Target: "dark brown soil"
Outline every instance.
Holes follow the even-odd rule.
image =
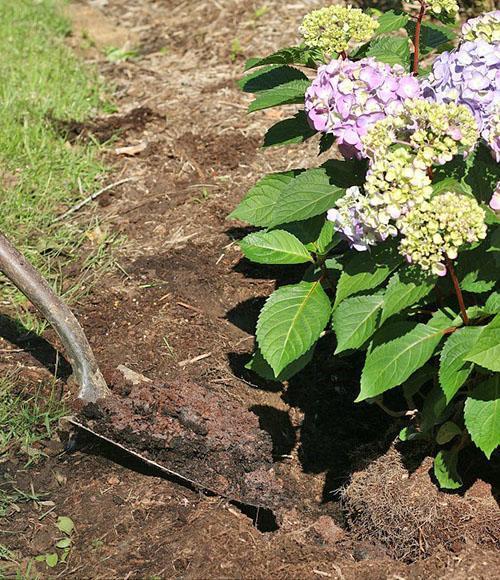
[[[484,496],[480,513],[488,515],[488,525],[469,517],[465,523],[457,515],[470,513],[471,497],[455,495],[449,503],[455,534],[440,533],[440,525],[419,534],[419,515],[427,510],[430,490],[437,505],[448,503],[450,496],[436,490],[425,467],[409,476],[391,446],[398,429],[378,408],[354,404],[359,371],[341,359],[334,360],[328,335],[320,343],[318,360],[286,385],[262,382],[243,369],[252,351],[256,317],[264,299],[276,285],[299,279],[300,273],[277,268],[258,268],[244,261],[235,242],[247,230],[225,218],[247,189],[265,172],[318,164],[315,145],[268,151],[257,147],[268,126],[288,112],[265,111],[249,117],[245,112],[249,99],[234,86],[244,59],[296,41],[295,31],[302,13],[321,3],[311,0],[291,4],[268,0],[269,13],[257,19],[254,12],[261,4],[239,0],[110,0],[106,2],[75,2],[71,4],[76,33],[70,42],[88,61],[97,62],[102,76],[115,88],[118,113],[88,124],[60,126],[70,139],[114,140],[106,159],[114,169],[108,183],[131,177],[135,179],[100,196],[97,209],[103,225],[125,238],[116,255],[116,268],[104,275],[75,309],[109,381],[115,385],[116,400],[82,414],[86,425],[160,462],[196,484],[171,477],[90,436],[78,435],[76,452],[68,454],[52,442],[45,444],[46,459],[24,471],[22,461],[0,464],[5,480],[18,488],[43,493],[50,506],[31,501],[10,509],[0,540],[26,563],[38,554],[51,552],[58,535],[54,520],[60,515],[70,516],[77,526],[69,562],[52,570],[37,562],[40,577],[97,578],[494,578],[499,566],[497,509],[488,483],[478,482],[467,493],[480,489]],[[2,369],[19,368],[26,384],[47,380],[54,368],[56,339],[49,330],[44,340],[24,336],[10,323],[3,342],[23,348],[2,360]],[[96,40],[95,46],[130,42],[143,55],[135,61],[108,63],[97,48],[82,48],[82,32]],[[413,517],[407,523],[412,552],[396,551],[389,521],[401,526],[401,504],[410,491]],[[146,376],[152,383],[129,385],[115,371],[120,364]],[[389,489],[401,502],[385,501],[384,533],[377,528],[380,505],[374,499],[390,496]],[[65,361],[58,365],[61,389],[74,393]],[[145,144],[135,155],[117,154],[114,149]],[[352,493],[365,476],[370,496]],[[231,55],[231,42],[238,38],[244,54]]]

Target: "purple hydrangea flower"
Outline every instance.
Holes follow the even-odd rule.
[[[460,47],[450,52],[445,52],[438,56],[433,65],[432,72],[422,86],[423,96],[445,104],[451,102],[468,106],[473,113],[483,138],[488,140],[487,129],[489,120],[494,111],[495,103],[500,100],[500,45],[488,43],[480,39],[473,42],[468,41],[461,44]]]
[[[375,122],[395,112],[405,99],[420,96],[420,87],[416,78],[406,73],[400,65],[391,66],[380,62],[373,58],[365,58],[355,62],[346,59],[332,60],[329,64],[321,66],[316,77],[306,93],[305,107],[311,126],[319,132],[330,133],[336,136],[340,152],[347,158],[362,158],[362,149],[361,138]]]

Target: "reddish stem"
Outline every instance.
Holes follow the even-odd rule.
[[[447,257],[445,258],[447,269],[451,277],[457,298],[459,305],[462,319],[465,325],[468,325],[470,321],[467,315],[464,301],[461,289],[460,290],[459,282],[454,269],[452,261]]]
[[[417,19],[415,31],[414,41],[414,51],[413,70],[413,74],[418,75],[419,55],[420,36],[421,30],[421,24],[426,12],[426,6],[423,1],[421,4],[420,12]]]
[[[347,59],[347,54],[345,50],[343,51],[341,51],[340,55],[342,59],[345,59],[343,60]]]

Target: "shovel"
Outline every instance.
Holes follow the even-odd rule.
[[[183,381],[178,384],[160,385],[128,369],[132,382],[124,396],[119,396],[110,390],[99,368],[89,343],[81,326],[69,308],[54,292],[46,281],[4,235],[0,233],[0,271],[27,297],[54,329],[61,341],[79,387],[78,398],[82,409],[77,417],[68,418],[70,423],[120,448],[189,487],[224,497],[238,506],[269,512],[283,494],[281,484],[275,479],[272,461],[272,443],[267,434],[260,430],[256,416],[245,409],[238,408],[232,399],[225,400],[196,384]]]

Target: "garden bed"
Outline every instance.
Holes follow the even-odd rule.
[[[408,476],[392,443],[400,426],[369,404],[354,405],[360,371],[326,356],[332,349],[327,336],[320,345],[325,363],[311,365],[286,385],[261,381],[243,368],[251,354],[257,313],[282,272],[274,267],[266,271],[243,260],[235,241],[248,231],[226,220],[228,212],[263,172],[317,163],[315,144],[301,149],[262,151],[253,135],[261,135],[278,114],[272,109],[249,119],[244,112],[250,99],[235,87],[244,57],[276,49],[285,38],[292,41],[299,16],[318,1],[291,6],[272,0],[263,15],[241,0],[199,2],[108,0],[102,12],[83,1],[72,4],[75,35],[69,40],[85,59],[96,60],[107,82],[116,87],[118,113],[71,129],[70,140],[116,134],[107,156],[115,174],[111,182],[132,176],[133,180],[99,197],[99,215],[127,240],[116,256],[117,269],[104,275],[91,294],[75,307],[97,356],[121,403],[84,415],[86,425],[170,468],[198,485],[188,486],[91,437],[81,439],[75,455],[61,454],[48,443],[44,450],[52,457],[24,472],[19,464],[3,463],[0,467],[22,489],[47,493],[55,508],[40,520],[47,509],[36,502],[24,503],[9,517],[9,532],[0,539],[25,562],[52,549],[57,533],[52,515],[70,515],[76,526],[74,545],[65,573],[61,564],[50,573],[71,577],[170,577],[383,578],[395,576],[417,578],[490,578],[498,563],[499,531],[490,473],[485,469],[482,481],[471,482],[463,497],[437,492],[425,467]],[[411,489],[414,520],[409,522],[409,551],[397,550],[376,525],[381,519],[378,486],[400,497]],[[487,525],[453,518],[453,530],[432,525],[432,538],[419,535],[419,513],[428,514],[429,485],[437,503],[452,502],[454,514],[469,513],[471,502],[492,516]],[[131,43],[142,55],[136,60],[108,62],[97,42],[82,43],[82,34]],[[121,364],[151,379],[151,388],[126,384],[115,372]],[[176,429],[180,444],[175,452],[163,453],[158,438],[163,428],[168,439]],[[42,363],[21,352],[12,362],[36,367],[40,379],[46,377]],[[161,416],[143,405],[151,392],[153,403],[171,410]],[[401,521],[400,505],[387,505],[387,520]],[[140,145],[134,155],[115,154],[114,148]],[[272,510],[277,524],[258,515],[258,506]],[[356,486],[369,490],[367,497],[352,498]]]

